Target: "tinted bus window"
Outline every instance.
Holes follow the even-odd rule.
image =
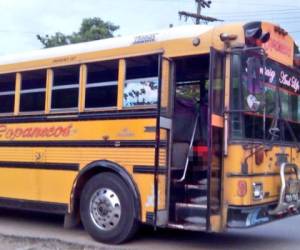
[[[131,107],[139,105],[152,105],[157,103],[158,91],[158,55],[152,55],[150,56],[146,56],[131,58],[126,60],[126,79],[124,88],[123,103],[123,107]]]
[[[0,104],[1,102],[0,109],[0,113],[11,113],[14,111],[14,107],[15,87],[15,78],[16,80],[15,74],[2,74],[4,75],[0,75]]]
[[[88,72],[87,77],[86,91],[85,106],[87,108],[96,108],[113,107],[117,106],[117,92],[118,70],[118,60],[102,62],[88,64],[87,67]]]
[[[37,70],[39,71],[34,71],[26,72],[22,73],[21,91],[20,102],[20,111],[23,112],[30,112],[43,111],[45,108],[45,102],[46,80],[46,70]]]
[[[75,66],[63,67],[54,69],[54,74],[53,81],[52,90],[51,109],[55,109],[78,108],[79,84],[79,72],[80,65]]]

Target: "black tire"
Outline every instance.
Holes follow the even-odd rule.
[[[105,243],[114,244],[119,244],[129,240],[134,235],[138,228],[138,219],[137,209],[135,205],[134,197],[127,185],[118,175],[111,173],[101,173],[91,178],[85,186],[82,192],[80,200],[80,209],[81,219],[85,229],[95,240]],[[110,209],[115,206],[106,206],[110,203],[109,196],[107,201],[105,195],[106,190],[108,190],[116,195],[120,204],[120,214],[113,215],[114,212]],[[111,229],[102,227],[108,222],[104,222],[106,215],[110,216],[113,223],[116,216],[118,221]],[[104,209],[98,204],[104,204]],[[90,205],[94,203],[94,206]],[[96,205],[98,209],[95,209]],[[106,220],[110,222],[110,219]],[[116,203],[115,207],[117,207]],[[96,216],[100,215],[100,217]]]

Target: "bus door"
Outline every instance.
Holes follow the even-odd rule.
[[[172,125],[170,106],[170,60],[163,58],[161,53],[158,57],[158,97],[157,106],[156,129],[155,163],[154,184],[154,214],[153,223],[154,227],[159,226],[165,226],[168,222],[168,211],[167,207],[168,193],[168,185],[169,156],[170,133]]]
[[[210,60],[210,73],[209,96],[209,108],[208,131],[208,143],[209,147],[208,152],[208,163],[209,161],[208,175],[207,210],[207,230],[217,231],[221,229],[219,227],[221,224],[221,196],[223,153],[224,123],[223,113],[224,101],[224,91],[225,57],[222,53],[214,49],[211,49]]]
[[[206,230],[208,178],[208,129],[209,81],[209,64],[210,58],[209,54],[183,57],[174,59],[173,63],[174,71],[174,79],[173,84],[175,88],[173,100],[174,104],[172,120],[171,170],[170,202],[169,207],[170,214],[169,219],[169,227],[197,230]]]

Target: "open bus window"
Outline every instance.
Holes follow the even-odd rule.
[[[26,72],[22,73],[22,74],[20,102],[20,111],[23,112],[33,112],[44,111],[45,107],[45,103],[46,81],[46,70],[37,70],[35,71]]]
[[[79,86],[79,65],[75,66],[71,66],[58,68],[53,69],[54,74],[53,78],[52,91],[51,108],[53,109],[78,108]]]
[[[0,75],[0,101],[1,105],[0,106],[0,112],[1,114],[6,113],[12,113],[14,110],[15,89],[15,78],[16,80],[15,74],[4,74]]]
[[[92,63],[87,65],[87,72],[88,70],[87,79],[86,89],[85,108],[94,108],[115,107],[117,104],[117,92],[118,86],[117,88],[118,74],[118,60],[113,60],[115,61],[111,61]]]
[[[126,79],[124,87],[123,100],[123,107],[131,107],[143,105],[153,105],[157,104],[158,94],[158,55],[152,55],[150,56],[146,56],[131,58],[126,60]]]

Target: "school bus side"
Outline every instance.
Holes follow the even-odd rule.
[[[72,54],[67,56],[4,64],[0,66],[2,86],[0,99],[7,104],[1,108],[0,129],[0,201],[1,206],[13,207],[67,214],[65,224],[73,224],[78,217],[80,203],[88,190],[84,189],[93,178],[98,178],[100,173],[112,182],[118,182],[126,192],[128,200],[132,199],[134,205],[131,223],[135,225],[137,220],[144,222],[152,223],[151,215],[154,211],[154,174],[157,114],[155,100],[150,100],[146,103],[133,103],[130,99],[124,100],[123,95],[127,79],[144,79],[159,84],[159,56],[163,52],[166,57],[208,53],[211,44],[210,39],[211,30],[201,34],[201,47],[193,46],[193,37],[199,37],[198,33],[190,37],[167,41],[133,45],[128,47],[77,54]],[[168,164],[167,147],[161,147],[159,154],[159,163],[158,210],[167,210],[167,170]],[[162,107],[169,107],[169,89],[170,75],[169,60],[162,59]],[[133,233],[135,226],[131,232],[126,232],[119,236],[114,235],[99,237],[96,232],[91,234],[95,239],[112,243],[119,243]],[[105,79],[99,79],[105,84],[98,84],[96,74],[93,70],[98,67],[107,70]],[[136,73],[139,64],[149,68],[152,73]],[[162,144],[168,140],[166,131],[161,130],[160,139]],[[105,101],[97,101],[92,92],[97,92]]]

